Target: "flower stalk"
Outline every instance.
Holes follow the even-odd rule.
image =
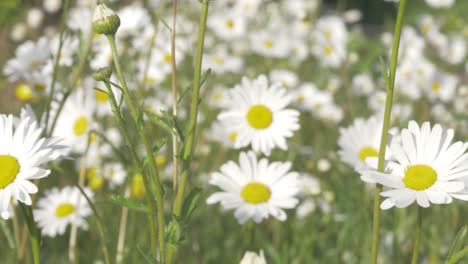
[[[418,264],[419,248],[421,236],[422,222],[422,208],[418,206],[417,215],[416,235],[413,249],[412,264]]]
[[[148,137],[143,127],[139,125],[139,115],[130,96],[126,82],[122,72],[115,41],[115,35],[106,35],[107,38],[111,47],[114,64],[119,81],[121,84],[124,98],[128,106],[138,131],[139,135],[143,142],[149,163],[152,177],[146,180],[150,189],[154,189],[154,193],[156,201],[157,222],[158,228],[159,252],[162,260],[164,257],[165,248],[164,231],[164,226],[165,222],[164,217],[164,213],[162,197],[162,188],[158,173],[156,162]],[[154,206],[151,206],[151,214],[154,214]],[[152,204],[155,199],[150,198]],[[154,185],[155,189],[150,187]],[[153,192],[149,192],[150,195]],[[154,248],[153,253],[154,255]]]
[[[202,5],[199,26],[194,72],[192,97],[189,122],[187,130],[187,140],[184,147],[182,157],[183,161],[182,166],[182,170],[179,183],[177,190],[173,207],[173,221],[177,221],[181,214],[185,190],[187,186],[188,176],[188,171],[190,166],[190,162],[195,144],[194,144],[199,105],[199,99],[201,79],[204,43],[209,5],[209,0],[200,1]],[[175,248],[170,247],[167,254],[166,263],[172,263],[176,250]]]
[[[406,0],[400,0],[394,36],[391,58],[390,65],[390,70],[388,78],[386,82],[387,89],[384,116],[383,126],[379,151],[378,162],[378,172],[384,172],[385,168],[384,167],[386,148],[388,137],[388,132],[390,128],[391,112],[392,108],[395,79],[401,33],[403,24],[403,18],[406,6]],[[377,184],[374,196],[372,242],[371,263],[376,264],[378,259],[379,241],[380,213],[380,203],[381,201],[380,194],[383,188],[381,184]],[[386,75],[388,73],[382,73]]]

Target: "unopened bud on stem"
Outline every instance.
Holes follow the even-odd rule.
[[[118,29],[120,25],[120,19],[114,11],[103,4],[99,4],[95,9],[93,16],[93,28],[96,33],[108,35],[114,35]]]
[[[112,74],[112,69],[109,67],[105,67],[97,70],[93,75],[94,80],[99,81],[108,82]]]

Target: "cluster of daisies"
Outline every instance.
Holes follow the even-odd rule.
[[[3,219],[8,219],[20,211],[13,209],[18,202],[30,207],[32,203],[31,194],[37,194],[40,180],[50,175],[51,170],[46,167],[49,162],[63,158],[63,154],[68,148],[59,137],[43,137],[43,130],[31,109],[27,107],[22,109],[20,116],[0,114],[0,214]],[[67,226],[71,224],[81,228],[87,228],[85,218],[91,214],[91,210],[80,190],[76,187],[66,187],[62,189],[54,188],[46,192],[44,197],[40,197],[34,210],[34,218],[44,235],[53,237],[59,234],[64,234]],[[88,197],[92,198],[92,192],[86,189]]]
[[[415,202],[422,207],[428,207],[432,204],[448,204],[452,202],[453,198],[468,201],[468,146],[467,142],[458,141],[454,142],[454,130],[443,128],[439,123],[432,126],[427,121],[420,126],[414,121],[410,121],[407,128],[398,131],[392,130],[391,138],[386,146],[385,167],[384,173],[377,171],[377,165],[383,120],[376,117],[372,117],[366,120],[359,117],[350,127],[340,129],[339,149],[340,158],[360,173],[362,181],[382,184],[386,189],[380,194],[386,198],[381,205],[382,210],[394,207],[402,208],[410,205]]]

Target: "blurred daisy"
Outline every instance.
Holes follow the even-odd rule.
[[[239,159],[239,165],[231,161],[221,166],[220,172],[213,173],[209,182],[210,184],[218,186],[223,191],[212,194],[207,200],[208,205],[220,202],[225,210],[235,209],[235,216],[240,224],[244,224],[249,219],[253,219],[257,224],[271,215],[281,221],[285,221],[287,217],[283,209],[290,209],[295,207],[299,200],[295,197],[300,190],[300,181],[298,173],[294,172],[288,172],[291,168],[291,163],[274,162],[269,164],[267,159],[258,160],[253,151],[247,153],[241,152]]]
[[[87,145],[88,139],[88,132],[97,127],[97,124],[94,119],[93,115],[95,108],[95,103],[92,97],[85,93],[84,89],[77,89],[69,98],[66,102],[58,118],[56,126],[53,132],[54,135],[63,138],[68,145],[70,145],[72,151],[80,153],[84,151]],[[58,106],[55,101],[52,106],[53,112],[56,112]]]
[[[251,144],[253,150],[262,152],[268,156],[272,149],[278,147],[286,151],[287,147],[286,138],[292,137],[294,131],[299,129],[299,111],[284,108],[289,104],[291,98],[283,88],[278,84],[269,85],[266,77],[262,75],[253,81],[244,77],[241,84],[236,86],[231,92],[232,99],[232,103],[229,109],[221,113],[218,117],[225,125],[228,130],[238,132],[235,143],[235,148],[241,148]]]
[[[52,160],[59,158],[59,149],[63,148],[55,138],[41,138],[42,130],[29,110],[23,109],[20,119],[16,119],[11,115],[0,115],[0,216],[5,219],[9,218],[10,214],[8,209],[12,198],[27,205],[33,204],[29,195],[35,193],[39,190],[31,181],[45,177],[51,172],[41,166]]]
[[[244,17],[240,13],[235,10],[231,10],[225,11],[224,11],[213,14],[208,21],[208,25],[215,33],[219,37],[223,39],[227,39],[227,40],[242,36],[245,34],[246,28],[246,21]]]
[[[56,188],[51,189],[45,192],[45,197],[38,200],[37,207],[34,211],[34,218],[44,235],[51,237],[64,234],[68,225],[74,225],[82,229],[87,229],[88,226],[85,218],[92,214],[92,211],[87,201],[78,188],[74,187],[66,187],[60,190]],[[85,189],[86,195],[92,199],[93,194],[89,189]]]
[[[416,201],[419,206],[428,208],[431,204],[450,204],[454,197],[468,202],[468,191],[465,187],[465,182],[468,175],[468,153],[465,153],[468,147],[468,143],[464,143],[459,141],[452,144],[454,133],[453,129],[444,129],[438,123],[431,128],[430,122],[425,122],[420,128],[415,121],[410,121],[408,128],[402,130],[401,135],[394,138],[389,147],[396,161],[388,161],[386,174],[372,169],[364,169],[360,171],[362,180],[368,182],[377,182],[388,189],[380,194],[386,198],[381,205],[381,209],[388,209],[395,206],[399,208],[406,207]]]
[[[267,264],[266,260],[264,256],[263,250],[260,250],[259,254],[258,254],[255,252],[248,251],[246,252],[245,253],[239,264]]]
[[[251,34],[250,42],[251,44],[251,49],[257,53],[266,57],[283,58],[287,56],[290,51],[289,41],[288,37],[283,34],[278,34],[277,32],[273,33],[268,31],[262,31]]]
[[[340,135],[338,140],[339,150],[338,152],[341,160],[356,169],[362,168],[368,166],[365,162],[368,157],[377,157],[379,153],[381,134],[383,124],[383,120],[374,116],[366,120],[362,118],[357,118],[350,127],[340,128]]]

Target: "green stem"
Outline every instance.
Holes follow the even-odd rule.
[[[71,92],[76,85],[83,70],[86,62],[87,57],[91,49],[93,33],[91,30],[86,41],[85,46],[80,56],[78,65],[72,73],[71,82],[70,80],[69,85],[63,96],[62,100],[60,102],[51,126],[48,131],[47,135],[52,135],[61,112]]]
[[[466,247],[460,251],[447,261],[447,264],[455,264],[464,257],[468,255],[468,247]]]
[[[40,238],[40,233],[33,219],[33,217],[32,210],[30,206],[27,206],[21,203],[19,203],[21,209],[26,221],[28,228],[30,236],[30,240],[32,249],[33,257],[34,264],[40,264],[40,256],[39,254],[40,250],[39,251],[40,244],[39,246]]]
[[[384,167],[386,147],[388,139],[388,133],[390,126],[391,112],[393,101],[393,97],[396,69],[398,60],[398,56],[401,32],[403,23],[403,17],[406,5],[406,0],[400,0],[397,19],[395,29],[393,45],[390,66],[389,77],[386,84],[387,88],[385,108],[383,126],[380,145],[378,161],[378,171],[384,172]],[[382,185],[377,184],[374,197],[373,220],[372,249],[372,258],[371,263],[376,264],[377,262],[379,246],[380,208],[379,210],[380,201],[380,194],[382,191]]]
[[[417,215],[417,216],[416,236],[413,249],[412,264],[417,264],[418,262],[419,248],[421,235],[422,223],[422,208],[418,206]]]
[[[174,217],[173,221],[177,221],[177,218],[180,217],[184,198],[184,194],[188,178],[188,171],[190,166],[190,162],[194,146],[194,140],[196,132],[196,128],[199,104],[199,100],[201,77],[203,53],[207,18],[208,16],[209,0],[201,0],[202,5],[200,18],[197,48],[195,60],[195,64],[193,82],[193,88],[189,123],[187,133],[187,140],[185,144],[183,155],[183,167],[174,203],[173,212]],[[166,262],[170,264],[173,260],[173,256],[176,254],[176,249],[171,247],[171,248],[167,256]]]
[[[58,68],[60,59],[60,55],[62,50],[63,44],[63,37],[65,29],[66,22],[68,15],[69,0],[64,0],[63,13],[61,21],[60,30],[59,40],[59,44],[54,63],[52,76],[52,80],[50,90],[45,107],[45,127],[44,131],[46,132],[49,121],[51,104],[52,101],[55,93],[55,85],[57,80]]]
[[[193,90],[190,113],[190,117],[188,129],[188,135],[183,154],[184,166],[176,196],[173,213],[176,216],[180,216],[184,193],[187,182],[189,164],[194,146],[194,140],[196,132],[196,128],[199,104],[199,97],[201,73],[202,60],[203,56],[204,40],[206,28],[206,24],[208,12],[209,0],[203,0],[200,21],[200,27],[198,37],[198,41],[194,73]]]
[[[109,83],[110,82],[104,82],[108,92],[110,105],[124,137],[126,141],[136,169],[138,174],[144,175],[143,170],[140,166],[140,161],[137,153],[132,142],[128,129],[122,114],[119,107],[115,96]],[[156,228],[154,216],[154,207],[155,209],[154,199],[148,195],[146,195],[147,201],[147,205],[149,213],[150,231],[151,248],[154,255],[156,254]],[[149,188],[150,185],[147,177],[143,177],[145,188],[146,193],[150,194],[151,192]]]
[[[159,231],[158,233],[159,237],[159,247],[160,259],[163,260],[165,252],[164,227],[165,223],[162,196],[162,188],[159,177],[157,167],[152,149],[145,131],[144,126],[140,124],[138,113],[130,96],[126,82],[122,72],[115,41],[115,35],[107,35],[111,47],[114,64],[118,77],[122,87],[124,98],[128,106],[140,136],[143,142],[153,177],[145,183],[154,183],[154,189],[152,184],[150,184],[150,189],[154,191],[156,202],[156,207],[158,220],[157,223]],[[156,256],[153,249],[154,256]],[[152,196],[150,200],[153,200]]]

